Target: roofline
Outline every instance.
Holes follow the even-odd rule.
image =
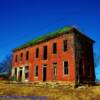
[[[74,32],[80,34],[91,41],[93,43],[95,43],[95,41],[87,36],[83,33],[79,31],[79,30],[74,27],[73,27],[68,31],[66,31],[61,34],[58,36],[54,36],[44,40],[32,45],[32,44],[29,45],[22,48],[16,48],[12,50],[14,52],[19,51],[23,49],[27,48],[31,46],[36,45],[41,43],[52,39],[58,37],[62,35],[70,32]]]
[[[74,28],[73,29],[75,33],[77,32],[79,33],[77,34],[79,34],[90,40],[92,43],[95,43],[95,41],[89,37],[84,34],[84,33],[79,31],[78,29]],[[76,31],[76,32],[75,32],[75,31]]]
[[[27,46],[20,49],[18,48],[13,49],[13,52],[19,51],[23,49],[27,48],[31,46],[36,45],[49,40],[53,39],[62,35],[68,33],[72,31],[73,29],[70,30],[66,32],[62,32],[64,33],[59,35],[59,36],[55,36],[51,37],[48,39],[44,40],[32,45],[31,43],[29,46]]]

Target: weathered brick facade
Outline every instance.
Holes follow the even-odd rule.
[[[84,35],[82,34],[74,28],[69,29],[71,30],[66,30],[59,35],[51,38],[48,38],[44,39],[44,41],[37,42],[36,44],[32,45],[25,46],[22,48],[18,48],[13,51],[13,63],[12,76],[16,76],[16,80],[19,81],[33,81],[31,82],[38,81],[44,81],[48,82],[52,81],[70,83],[76,84],[75,83],[94,82],[95,80],[94,66],[93,57],[93,40],[92,40]],[[64,51],[64,40],[68,41],[67,42],[67,44],[65,43],[67,50]],[[47,59],[44,60],[43,57],[45,51],[45,54],[47,51]],[[38,54],[36,59],[36,50],[38,47]],[[53,53],[53,48],[56,50],[56,53]],[[47,46],[45,50],[44,52],[44,50],[44,46]],[[54,42],[56,46],[54,47],[53,47],[53,46]],[[26,68],[25,70],[26,66],[28,66],[27,69]],[[25,53],[28,52],[28,54]],[[28,58],[26,56],[27,54]],[[36,67],[37,65],[37,69]],[[81,74],[83,75],[80,75]]]

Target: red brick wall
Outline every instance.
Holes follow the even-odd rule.
[[[19,51],[14,52],[13,55],[13,67],[20,67],[20,66],[25,64],[29,64],[29,79],[30,81],[34,81],[34,66],[37,65],[39,66],[39,75],[38,80],[42,80],[42,70],[43,64],[47,64],[47,81],[52,81],[52,76],[53,78],[52,73],[53,73],[52,70],[52,64],[55,62],[57,62],[57,80],[62,81],[70,81],[74,82],[76,77],[75,72],[75,66],[74,49],[74,39],[73,34],[66,34],[58,37],[45,42],[43,42],[39,44],[23,49]],[[64,60],[68,61],[68,68],[69,74],[66,76],[64,76],[63,71],[63,62]],[[43,46],[44,46],[47,45],[48,49],[48,55],[47,60],[43,60]],[[65,52],[64,53],[62,48],[63,46],[63,39],[67,39],[68,43],[68,50]],[[52,52],[53,44],[55,41],[57,44],[57,54],[53,54]],[[36,59],[35,56],[36,49],[38,46],[39,48],[39,57],[40,58]],[[26,51],[28,50],[29,52],[29,59],[27,62],[25,59]],[[20,53],[23,53],[23,61],[20,61],[19,56],[20,58]],[[15,56],[18,55],[18,61],[16,64],[15,60]]]

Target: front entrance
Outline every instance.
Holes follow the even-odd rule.
[[[54,81],[57,80],[57,63],[53,63],[53,79]]]
[[[43,81],[46,81],[47,69],[47,65],[43,65]]]
[[[18,81],[22,81],[22,68],[21,66],[19,70]]]

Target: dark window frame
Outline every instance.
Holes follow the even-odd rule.
[[[45,46],[43,48],[43,60],[47,60],[48,54],[48,48],[49,47]]]
[[[39,58],[39,48],[36,48],[36,58]]]
[[[27,51],[26,54],[26,60],[29,60],[29,51]]]
[[[68,61],[64,61],[63,63],[64,75],[68,75]]]
[[[68,41],[67,40],[63,40],[63,51],[66,52],[68,48]]]
[[[53,43],[53,48],[52,51],[53,49],[53,54],[57,54],[57,43]]]

